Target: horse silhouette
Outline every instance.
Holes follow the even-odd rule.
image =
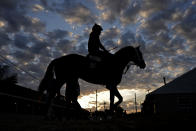
[[[111,54],[104,58],[102,62],[97,62],[97,64],[95,68],[90,67],[93,61],[88,58],[88,57],[76,54],[70,54],[53,60],[49,65],[46,72],[44,77],[41,82],[39,86],[39,90],[43,92],[46,89],[49,95],[48,102],[48,106],[50,102],[51,104],[51,100],[55,95],[56,93],[60,95],[60,89],[66,82],[66,85],[75,85],[79,86],[78,81],[79,77],[80,78],[88,82],[96,84],[105,85],[106,87],[110,92],[110,109],[113,110],[123,101],[123,99],[117,88],[117,85],[121,82],[122,76],[126,67],[127,67],[128,70],[130,64],[129,63],[131,62],[143,69],[144,69],[146,65],[144,61],[143,56],[139,48],[139,45],[138,47],[126,46],[118,51],[114,54]],[[118,97],[118,102],[114,103],[114,96]],[[69,87],[70,89],[75,87]]]

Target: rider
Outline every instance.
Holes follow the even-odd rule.
[[[102,29],[103,30],[101,26],[95,23],[93,27],[92,28],[92,33],[91,31],[88,43],[88,51],[90,55],[95,56],[103,57],[105,55],[110,53],[104,48],[104,47],[101,43],[99,37],[101,33]]]

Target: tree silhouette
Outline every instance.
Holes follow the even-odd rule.
[[[9,71],[10,73],[10,67],[7,65],[0,65],[0,83],[9,84],[16,84],[17,82],[17,74],[12,74],[10,75]]]

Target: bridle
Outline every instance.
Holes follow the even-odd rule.
[[[126,66],[126,68],[124,72],[122,73],[125,74],[126,74],[129,69],[131,65],[136,65],[136,63],[132,61],[130,61]],[[139,60],[140,62],[141,60],[141,59],[139,55],[138,51],[135,47],[134,50],[136,52],[136,56]]]

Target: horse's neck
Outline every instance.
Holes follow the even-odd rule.
[[[119,65],[119,68],[122,72],[124,69],[131,60],[131,57],[129,57],[134,55],[132,54],[133,52],[131,47],[130,50],[129,50],[125,48],[123,49],[118,51],[115,55],[115,56],[117,59],[117,61]]]
[[[120,60],[119,58],[119,69],[122,73],[123,72],[125,68],[128,64],[130,61],[129,60],[125,58],[121,58]]]

